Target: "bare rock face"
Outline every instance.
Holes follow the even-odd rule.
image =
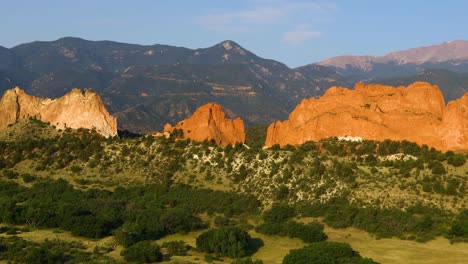
[[[220,105],[213,103],[209,103],[198,108],[191,117],[178,123],[174,127],[169,124],[165,124],[164,131],[171,133],[176,129],[181,129],[184,133],[184,137],[189,138],[196,141],[213,140],[220,145],[224,145],[240,143],[244,143],[246,137],[244,123],[242,119],[238,118],[234,120],[226,119],[225,114]]]
[[[397,140],[405,140],[427,145],[442,150],[468,150],[468,94],[457,100],[451,102],[446,106],[441,92],[437,86],[422,82],[417,82],[407,87],[395,87],[380,85],[365,85],[361,83],[357,83],[354,90],[340,87],[332,87],[319,99],[312,98],[303,100],[291,113],[288,120],[271,124],[268,128],[265,146],[269,147],[276,144],[283,145],[289,144],[294,145],[301,144],[307,141],[316,141],[330,137],[351,136],[360,137],[364,139],[382,141],[386,139]]]
[[[86,90],[84,92],[78,89],[74,89],[69,93],[58,99],[40,98],[29,95],[17,87],[5,92],[0,101],[0,130],[15,122],[20,119],[33,117],[55,126],[59,129],[72,128],[72,129],[85,128],[90,129],[95,128],[97,132],[106,137],[117,136],[117,122],[116,118],[110,115],[106,109],[101,99],[96,93]]]

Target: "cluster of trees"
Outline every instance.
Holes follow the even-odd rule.
[[[161,262],[163,259],[163,255],[160,250],[159,246],[149,241],[141,241],[125,249],[121,252],[121,256],[123,256],[125,260],[129,262],[146,263]]]
[[[34,227],[57,227],[69,230],[76,235],[94,238],[99,238],[115,233],[118,241],[128,247],[140,241],[160,238],[168,234],[177,233],[185,233],[193,230],[202,229],[207,226],[197,215],[204,212],[211,214],[216,213],[222,213],[232,216],[246,213],[251,214],[258,212],[259,202],[251,196],[203,189],[194,189],[187,186],[174,186],[170,187],[162,185],[139,186],[126,188],[118,187],[114,192],[94,189],[83,191],[74,188],[64,180],[43,180],[35,183],[30,189],[8,181],[0,181],[0,222],[14,224],[24,224]]]
[[[452,223],[450,227],[450,229],[448,233],[448,237],[453,241],[461,241],[468,242],[468,209],[466,209],[461,212],[460,213]]]
[[[319,217],[324,217],[324,221],[333,228],[356,227],[362,229],[379,237],[397,237],[409,239],[414,239],[421,242],[429,240],[438,235],[445,235],[449,234],[448,226],[456,224],[453,214],[439,209],[421,206],[413,206],[408,208],[404,211],[399,209],[388,209],[369,206],[365,208],[350,204],[346,199],[340,198],[334,198],[326,203],[320,204],[310,204],[297,206],[302,216]],[[457,219],[464,219],[462,211]]]
[[[203,233],[197,237],[196,242],[197,249],[203,252],[219,254],[221,256],[225,256],[235,258],[241,258],[247,256],[249,247],[249,242],[251,239],[250,235],[245,231],[237,227],[223,227],[219,229],[211,229]]]
[[[323,232],[324,226],[317,222],[312,222],[305,224],[289,220],[296,215],[295,209],[285,204],[275,204],[268,210],[263,214],[264,223],[256,227],[257,232],[269,235],[274,235],[287,236],[293,238],[298,238],[307,243],[323,241],[327,240],[327,235]]]
[[[66,242],[58,240],[46,240],[41,243],[37,243],[25,240],[16,236],[12,236],[7,238],[0,237],[0,261],[8,261],[8,263],[25,263],[29,264],[54,263],[118,263],[111,258],[104,256],[99,251],[87,252],[85,247],[81,244],[76,242]]]

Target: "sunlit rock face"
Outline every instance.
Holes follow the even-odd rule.
[[[88,90],[82,91],[79,89],[74,89],[69,93],[57,99],[44,98],[40,98],[29,95],[17,87],[5,92],[0,101],[0,130],[5,128],[10,124],[14,123],[20,119],[33,117],[42,121],[47,122],[59,129],[71,128],[76,129],[80,128],[93,129],[105,137],[117,136],[117,120],[106,109],[100,97],[95,93]]]
[[[321,97],[317,99],[313,98],[303,100],[291,113],[288,120],[272,123],[268,128],[265,145],[268,147],[276,144],[283,145],[297,145],[309,141],[317,141],[325,138],[346,136],[359,137],[363,139],[382,141],[386,139],[397,140],[405,140],[427,145],[442,150],[468,150],[468,94],[446,105],[442,94],[438,87],[424,82],[417,82],[405,87],[394,87],[376,84],[368,85],[357,83],[354,90],[341,87],[332,87]]]
[[[180,122],[174,126],[166,124],[163,131],[171,133],[176,129],[181,129],[184,133],[184,137],[197,141],[213,140],[220,145],[224,145],[240,143],[244,143],[246,138],[244,122],[239,118],[234,119],[234,120],[226,118],[221,106],[214,103],[209,103],[198,108],[191,117]]]

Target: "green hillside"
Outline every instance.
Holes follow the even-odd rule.
[[[297,239],[307,246],[301,251],[292,251],[284,263],[294,258],[294,254],[313,254],[314,244],[327,238],[323,225],[338,229],[350,227],[361,229],[379,238],[394,238],[424,242],[443,236],[455,243],[468,240],[467,189],[468,166],[466,154],[449,152],[445,153],[409,142],[375,141],[349,142],[332,139],[308,143],[295,147],[262,149],[259,141],[263,140],[261,136],[253,137],[252,133],[261,128],[250,129],[247,144],[220,147],[207,142],[195,142],[145,136],[129,138],[102,138],[92,131],[82,130],[57,131],[48,125],[35,120],[12,125],[1,135],[0,148],[0,218],[6,233],[0,237],[0,259],[16,259],[18,263],[28,262],[28,256],[41,249],[45,260],[50,257],[101,262],[131,259],[134,249],[157,254],[161,249],[166,258],[180,259],[175,250],[190,251],[189,256],[180,258],[197,263],[195,258],[230,263],[230,259],[255,256],[264,243],[270,249],[273,237]],[[111,240],[113,244],[106,248],[88,249],[80,245],[29,237],[51,229],[69,232],[73,241],[79,238]],[[189,233],[194,232],[199,236],[210,227],[220,233],[208,233],[204,239],[220,239],[216,242],[190,245],[199,249],[184,249],[185,245],[143,244],[139,241],[155,241],[173,234],[181,234],[183,239],[191,240]],[[230,233],[246,243],[242,248],[229,249],[230,243],[222,237]],[[22,247],[28,254],[15,256],[12,247]],[[225,243],[227,248],[221,249],[211,247],[208,243]],[[358,254],[347,256],[371,263]],[[17,132],[34,130],[35,137]],[[337,244],[323,245],[333,251]],[[53,254],[57,249],[61,252],[58,257]],[[22,238],[12,238],[12,234],[18,234]]]

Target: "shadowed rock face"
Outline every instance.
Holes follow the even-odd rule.
[[[176,129],[181,129],[184,133],[184,137],[197,141],[214,140],[217,144],[224,145],[240,143],[244,143],[246,137],[243,119],[237,118],[233,120],[229,119],[226,119],[225,114],[220,105],[213,103],[209,103],[198,108],[191,117],[180,122],[176,125],[174,127],[169,124],[165,124],[164,131],[171,133]]]
[[[117,123],[116,118],[110,115],[106,109],[101,99],[96,93],[89,91],[82,91],[78,89],[74,89],[69,93],[57,99],[44,98],[40,98],[29,95],[17,87],[5,92],[0,101],[0,130],[5,128],[10,124],[14,123],[18,120],[24,118],[34,117],[55,126],[59,129],[70,128],[74,129],[83,128],[91,129],[95,128],[97,132],[106,137],[117,136]]]
[[[278,121],[269,126],[265,145],[269,147],[275,144],[284,145],[290,144],[294,145],[301,144],[307,141],[316,141],[330,137],[347,136],[356,136],[365,139],[382,141],[386,139],[397,140],[405,140],[427,145],[442,150],[468,150],[468,93],[458,100],[452,101],[446,106],[441,92],[437,86],[422,82],[417,82],[405,87],[395,87],[380,85],[366,85],[357,83],[354,90],[340,87],[332,87],[319,99],[312,98],[303,100],[291,113],[288,120],[282,122]]]

